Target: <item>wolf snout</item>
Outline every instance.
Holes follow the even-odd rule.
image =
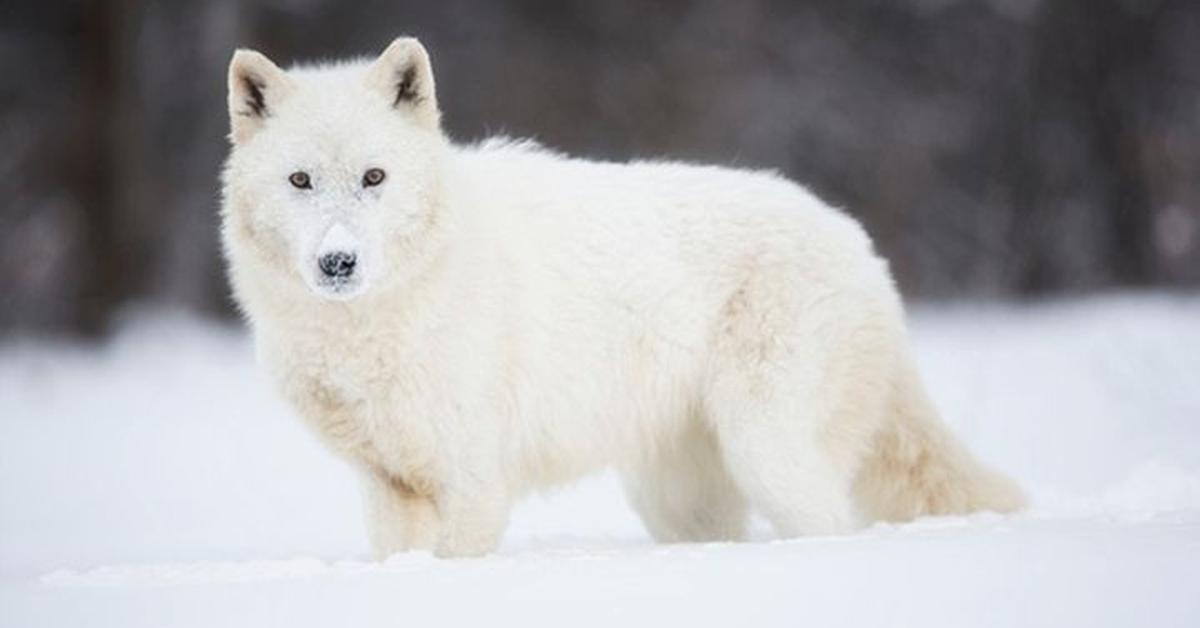
[[[332,279],[343,279],[348,278],[353,275],[357,261],[357,257],[355,253],[344,251],[336,251],[323,254],[318,261],[318,265],[323,274]]]
[[[317,249],[317,267],[326,279],[340,282],[350,279],[355,273],[359,260],[357,252],[359,248],[357,238],[345,227],[340,224],[334,224],[324,235]]]
[[[326,232],[311,253],[304,256],[300,262],[304,279],[311,290],[320,297],[337,301],[351,300],[366,290],[371,268],[371,262],[359,239],[347,228],[339,224],[334,224]]]

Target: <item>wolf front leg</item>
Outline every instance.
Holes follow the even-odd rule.
[[[506,526],[511,506],[511,499],[503,484],[493,479],[496,475],[474,472],[461,473],[455,481],[446,484],[437,497],[437,504],[441,522],[438,539],[434,550],[435,556],[449,558],[480,556],[494,551],[498,546]]]
[[[433,548],[438,539],[439,527],[439,518],[436,506],[431,498],[418,494],[402,482],[377,469],[367,469],[362,472],[363,478],[367,529],[371,545],[376,558],[381,560],[396,553],[419,549],[428,550]]]

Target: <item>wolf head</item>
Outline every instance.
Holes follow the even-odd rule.
[[[438,220],[439,164],[448,144],[442,132],[428,53],[415,38],[399,38],[375,61],[295,68],[285,71],[259,52],[239,49],[232,58],[227,79],[232,148],[224,173],[223,237],[235,288],[242,299],[251,287],[301,296],[343,301],[396,284],[428,251]]]

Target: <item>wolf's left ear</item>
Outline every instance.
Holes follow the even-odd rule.
[[[231,140],[236,144],[246,141],[260,128],[292,86],[292,81],[288,75],[263,54],[252,50],[240,49],[234,53],[230,63],[228,75],[228,103],[231,126]]]
[[[368,70],[366,80],[370,86],[381,91],[393,108],[410,112],[423,124],[431,128],[438,128],[440,116],[437,104],[434,81],[428,53],[417,39],[409,37],[401,37],[392,42]]]

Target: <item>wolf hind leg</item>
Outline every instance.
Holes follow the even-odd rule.
[[[887,325],[871,323],[870,303],[851,294],[798,287],[787,277],[762,271],[751,275],[731,297],[718,331],[703,404],[730,476],[753,508],[768,519],[781,537],[846,533],[861,523],[852,496],[853,478],[866,443],[880,419],[889,358]]]
[[[723,430],[721,445],[725,453],[725,462],[734,481],[751,505],[771,523],[781,538],[844,533],[857,527],[858,521],[850,495],[851,478],[820,446],[814,437],[795,427],[780,429],[780,425],[753,425],[760,417],[755,417]]]
[[[627,498],[652,536],[660,542],[704,542],[741,540],[745,534],[748,507],[741,493],[727,472],[713,434],[702,424],[696,422],[647,460],[622,474]]]

